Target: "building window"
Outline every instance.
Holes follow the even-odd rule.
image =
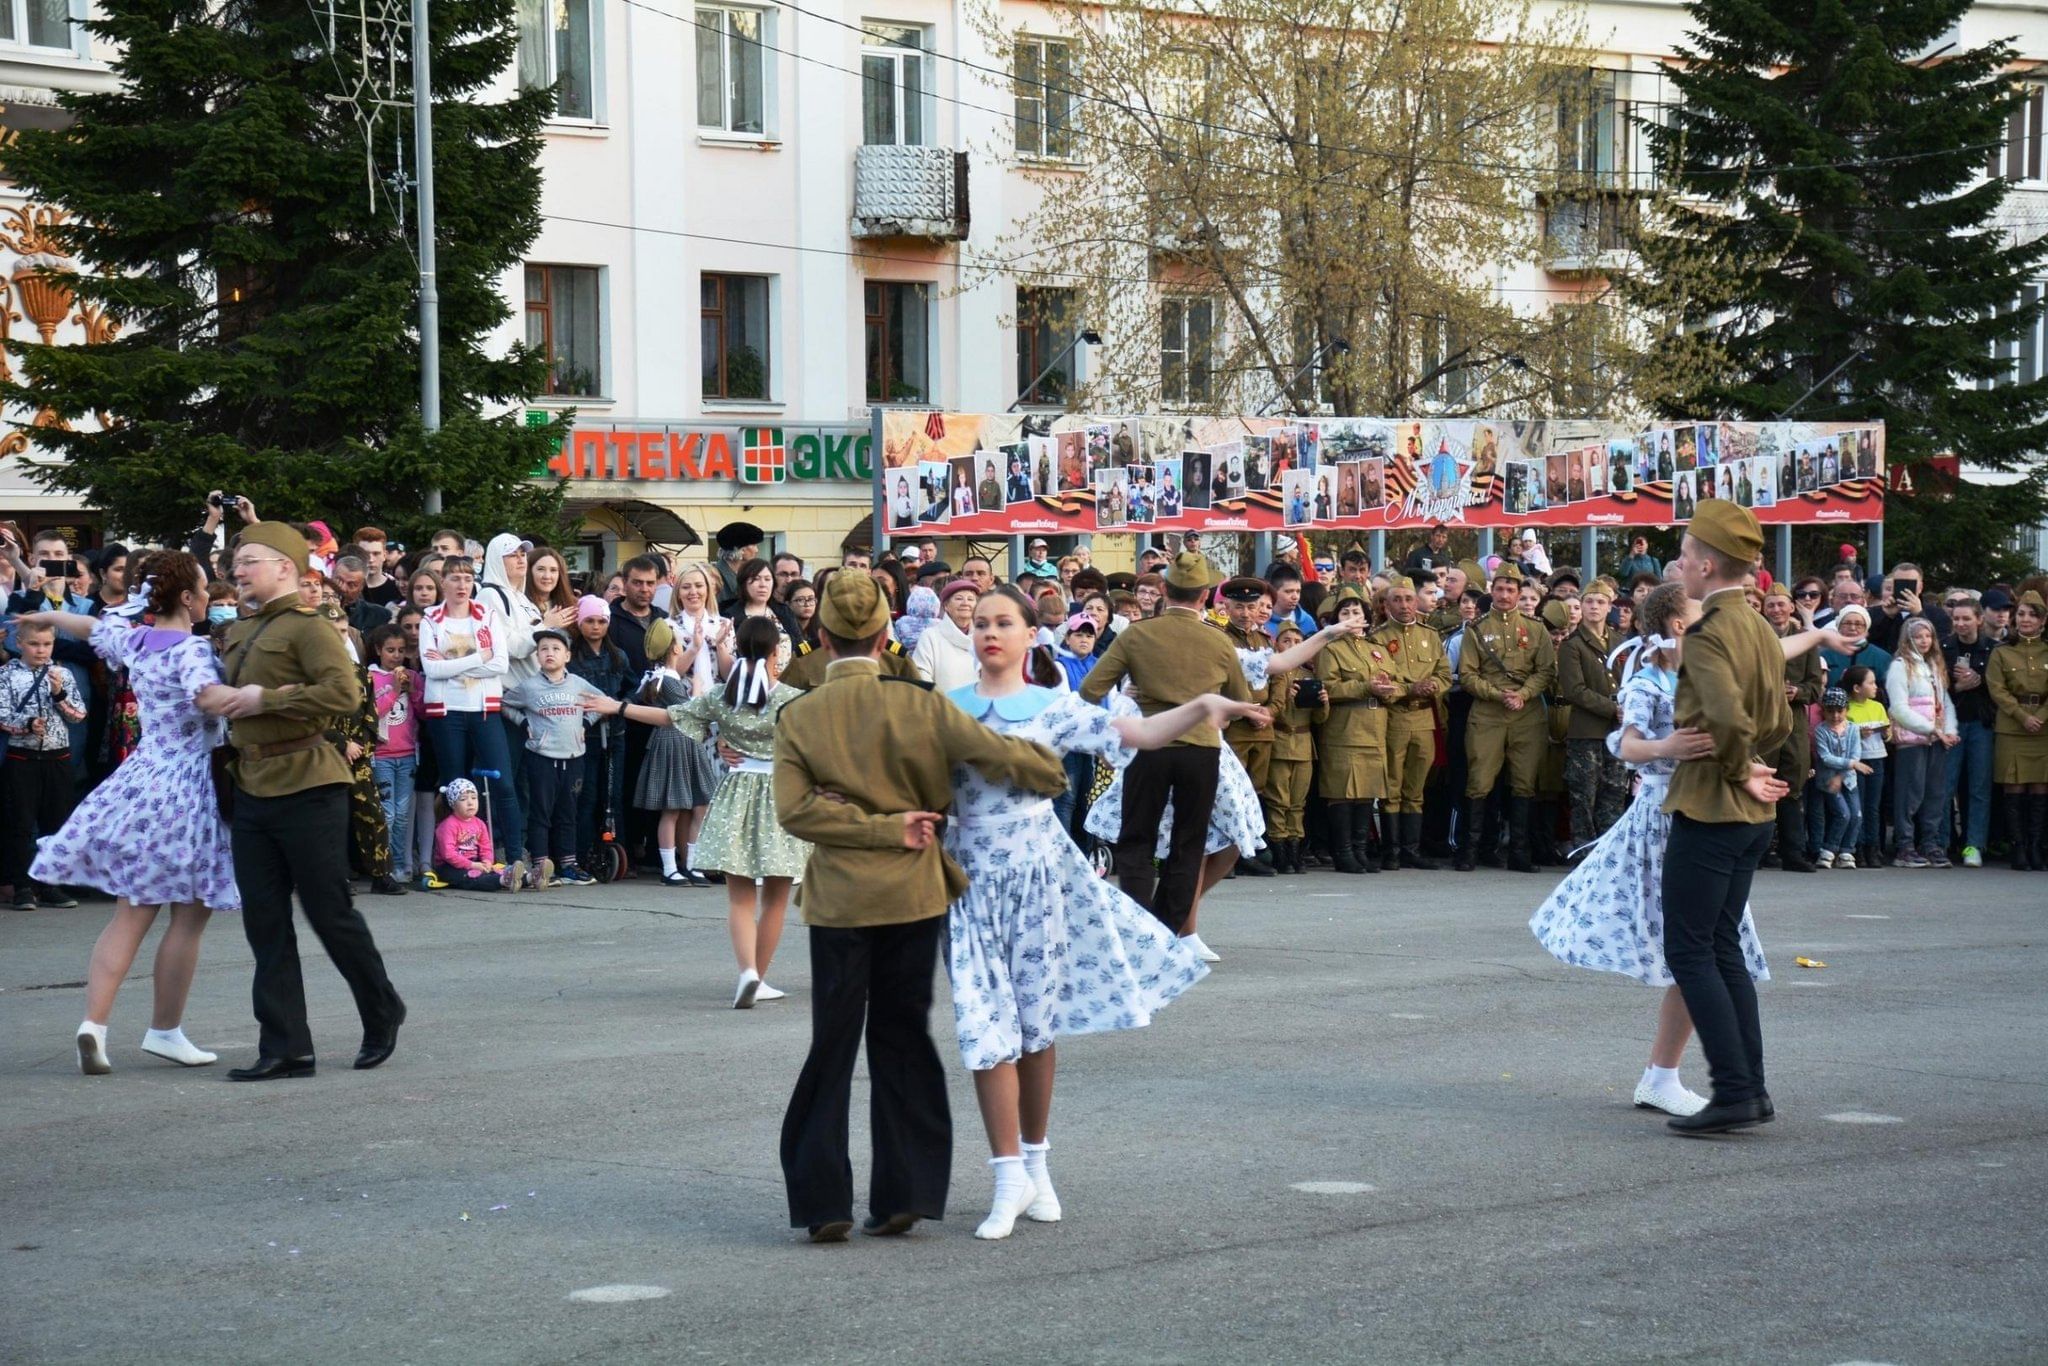
[[[766,21],[762,12],[754,9],[699,7],[696,33],[698,125],[705,128],[740,134],[765,135],[767,69],[764,49]]]
[[[1162,301],[1161,382],[1162,402],[1174,405],[1204,404],[1211,400],[1213,361],[1213,301],[1195,298],[1169,298]]]
[[[2044,337],[2044,318],[2041,308],[2045,286],[2041,281],[2024,286],[2017,300],[1999,312],[2003,314],[2032,310],[2033,314],[2018,335],[2009,335],[1994,341],[1992,348],[1993,358],[2002,363],[2003,372],[1979,385],[1984,389],[2036,382],[2048,371],[2048,339]]]
[[[529,88],[556,87],[555,118],[589,120],[596,118],[593,72],[595,46],[592,21],[592,0],[519,0],[517,13],[519,32],[518,69],[520,85]]]
[[[706,274],[701,283],[702,395],[703,399],[764,400],[769,399],[769,279],[760,276]]]
[[[0,42],[71,52],[75,50],[74,34],[70,23],[71,11],[69,0],[0,0]]]
[[[2039,182],[2043,177],[2044,101],[2048,87],[2038,83],[2024,85],[2024,98],[2010,111],[2004,140],[1991,149],[1987,174],[2009,180]]]
[[[1567,82],[1559,97],[1557,116],[1558,169],[1565,185],[1603,189],[1620,189],[1628,160],[1628,117],[1618,98],[1617,75],[1614,71],[1591,70],[1579,79]]]
[[[921,146],[927,143],[926,97],[931,85],[924,29],[914,26],[869,22],[863,26],[862,69],[863,142],[867,145]]]
[[[870,282],[865,285],[866,394],[870,403],[906,403],[929,402],[929,287],[921,283]]]
[[[1065,406],[1070,392],[1075,358],[1074,295],[1073,290],[1020,287],[1017,291],[1018,374],[1016,384],[1020,405]]]
[[[1018,39],[1015,61],[1014,94],[1015,144],[1018,154],[1032,158],[1069,159],[1074,155],[1073,130],[1074,93],[1073,88],[1074,46],[1068,42],[1027,37]]]
[[[525,270],[526,344],[547,359],[546,395],[593,397],[601,394],[601,365],[600,270],[588,267],[529,264]]]

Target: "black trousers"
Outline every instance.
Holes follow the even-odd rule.
[[[1742,952],[1738,930],[1756,870],[1769,845],[1774,823],[1706,823],[1675,813],[1667,847],[1662,886],[1666,961],[1685,1001],[1709,1067],[1714,1105],[1736,1103],[1757,1097],[1764,1089],[1763,1046],[1757,995]]]
[[[27,887],[38,836],[55,835],[73,810],[76,779],[69,750],[41,751],[10,747],[4,753],[5,818],[0,828],[0,882],[11,883],[18,891]]]
[[[353,905],[348,868],[348,785],[328,785],[269,799],[236,792],[231,837],[237,884],[243,899],[242,922],[255,959],[253,1006],[260,1030],[259,1049],[263,1057],[304,1057],[313,1053],[292,912],[294,890],[315,934],[352,991],[366,1035],[388,1028],[402,1007],[365,920]]]
[[[551,758],[526,749],[522,755],[521,773],[526,785],[527,849],[531,859],[550,858],[559,866],[578,860],[577,822],[578,798],[583,782],[584,759],[580,756],[566,759]]]
[[[1217,795],[1221,751],[1214,747],[1176,745],[1137,753],[1125,772],[1121,830],[1114,848],[1114,864],[1121,889],[1178,935],[1190,916],[1198,890],[1208,828]],[[1159,828],[1170,798],[1175,816],[1167,856],[1156,872],[1153,866]]]
[[[952,1131],[944,1071],[927,1027],[945,917],[937,916],[904,924],[854,929],[810,927],[809,940],[813,978],[812,1043],[785,1117],[779,1145],[793,1227],[852,1218],[854,1192],[848,1134],[852,1079],[865,1027],[871,1090],[872,1177],[869,1210],[878,1219],[905,1213],[933,1219],[943,1218],[950,1174]]]

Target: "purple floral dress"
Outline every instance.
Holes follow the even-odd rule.
[[[93,887],[141,906],[196,902],[217,910],[240,910],[226,826],[219,814],[210,777],[210,751],[222,741],[221,723],[200,713],[192,701],[202,689],[221,680],[213,649],[205,639],[185,633],[134,626],[126,617],[102,617],[93,628],[90,644],[110,665],[126,669],[141,710],[140,747],[82,801],[57,834],[43,838],[30,875],[39,882]]]

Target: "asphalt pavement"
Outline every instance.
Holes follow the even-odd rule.
[[[1755,906],[1774,977],[1762,990],[1775,1125],[1713,1141],[1681,1141],[1632,1104],[1657,995],[1622,978],[1559,966],[1532,941],[1525,921],[1555,878],[1495,872],[1232,880],[1211,897],[1202,928],[1225,962],[1146,1030],[1063,1045],[1051,1141],[1065,1220],[989,1245],[970,1236],[990,1193],[984,1146],[942,988],[935,1024],[952,1077],[956,1133],[952,1214],[901,1239],[813,1248],[788,1228],[776,1152],[779,1118],[808,1041],[808,964],[799,926],[769,976],[790,999],[735,1013],[722,894],[638,882],[520,896],[439,895],[363,901],[411,1013],[393,1061],[374,1073],[348,1070],[360,1034],[344,985],[301,932],[321,1072],[311,1079],[231,1086],[222,1074],[254,1056],[247,946],[232,915],[210,928],[186,1027],[223,1062],[187,1071],[141,1054],[154,935],[114,1014],[111,1077],[80,1077],[73,1048],[86,958],[108,904],[0,917],[0,1361],[97,1363],[842,1361],[1225,1362],[2005,1362],[2048,1359],[2048,1099],[2042,1059],[2048,879],[1998,870],[1761,875]],[[856,1171],[866,1170],[864,1071],[854,1113]]]

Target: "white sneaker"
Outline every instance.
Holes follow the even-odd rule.
[[[1216,963],[1221,961],[1220,956],[1210,949],[1197,933],[1181,936],[1181,942],[1196,953],[1204,963]]]
[[[1823,849],[1816,858],[1816,865],[1819,869],[1826,870],[1835,867],[1836,855]]]
[[[76,1036],[81,1072],[86,1075],[108,1075],[113,1069],[105,1051],[104,1041],[91,1031],[81,1030]]]
[[[501,885],[508,891],[517,893],[526,887],[527,865],[525,860],[514,860],[500,875]]]
[[[763,980],[758,987],[755,998],[757,1003],[761,1002],[776,1001],[786,999],[787,993],[772,987]]]
[[[992,1205],[990,1215],[976,1228],[974,1236],[982,1240],[1001,1240],[1010,1236],[1020,1214],[1036,1200],[1036,1188],[1027,1175],[1024,1179],[1024,1188],[1020,1195],[1010,1200],[997,1199]]]
[[[1639,1082],[1634,1094],[1635,1107],[1655,1109],[1674,1116],[1683,1117],[1693,1115],[1706,1108],[1708,1102],[1706,1098],[1692,1092],[1677,1081],[1665,1087],[1656,1087],[1646,1078]]]
[[[181,1028],[164,1031],[152,1029],[147,1032],[141,1046],[143,1051],[187,1067],[205,1066],[218,1061],[218,1054],[200,1049],[187,1038]]]
[[[1853,853],[1845,851],[1835,857],[1834,866],[1836,870],[1856,870],[1858,866]]]
[[[555,877],[555,865],[551,858],[542,857],[533,866],[527,886],[529,890],[540,890],[552,885]]]
[[[751,1009],[754,1005],[762,985],[762,980],[756,972],[749,970],[740,974],[732,1008],[739,1010]]]
[[[1966,846],[1962,854],[1962,865],[1969,868],[1981,868],[1983,864],[1982,853],[1974,846]]]

